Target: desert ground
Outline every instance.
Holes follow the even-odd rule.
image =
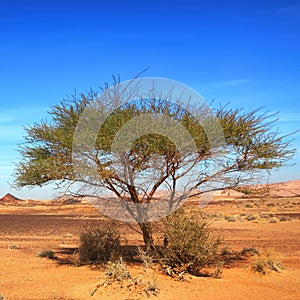
[[[104,269],[88,266],[76,266],[76,250],[79,244],[79,234],[85,229],[105,224],[108,220],[87,202],[83,201],[76,203],[57,200],[51,201],[18,200],[9,194],[0,200],[0,291],[1,299],[21,300],[62,299],[147,299],[147,294],[142,291],[123,288],[119,283],[98,287],[93,296],[89,296],[103,277]],[[300,180],[271,186],[272,193],[263,197],[245,197],[238,193],[224,192],[217,195],[202,210],[211,217],[213,231],[223,237],[223,247],[238,252],[245,248],[254,248],[261,252],[271,249],[281,255],[283,268],[281,272],[273,271],[265,275],[253,272],[250,267],[253,259],[252,255],[245,259],[233,261],[224,265],[221,278],[186,276],[184,281],[180,281],[164,274],[157,268],[150,269],[158,285],[158,295],[150,295],[150,299],[299,299],[300,287]],[[129,250],[142,243],[141,237],[132,227],[125,223],[118,223],[122,237],[122,244]],[[128,269],[132,276],[143,275],[142,264],[127,260]],[[53,250],[58,259],[39,258],[38,253],[45,250]],[[200,199],[194,199],[186,205],[197,206]]]

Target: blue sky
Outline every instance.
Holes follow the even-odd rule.
[[[31,190],[24,189],[15,191],[9,185],[13,180],[12,173],[18,156],[17,147],[23,140],[24,132],[22,128],[45,117],[49,106],[56,104],[67,95],[71,95],[76,90],[86,92],[90,87],[97,88],[110,79],[112,74],[120,74],[123,81],[129,79],[147,67],[151,67],[144,75],[170,78],[186,84],[193,88],[209,101],[213,99],[218,103],[228,103],[232,107],[243,107],[248,110],[263,106],[270,111],[280,111],[278,124],[280,132],[287,133],[300,128],[300,1],[279,0],[261,1],[155,1],[102,1],[88,0],[58,1],[2,0],[0,8],[0,104],[0,195],[10,192],[22,198],[52,198],[55,193],[51,187]],[[272,181],[282,181],[292,179],[300,179],[300,156],[298,151],[294,160],[295,166],[273,173]],[[294,137],[293,148],[300,149],[300,137],[298,132]]]

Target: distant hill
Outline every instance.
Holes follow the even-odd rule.
[[[277,183],[271,183],[269,187],[270,189],[270,193],[272,196],[283,197],[291,197],[300,196],[300,180],[291,180],[289,181]]]
[[[291,180],[291,181],[272,183],[268,185],[264,185],[264,184],[248,186],[241,187],[236,190],[229,190],[231,189],[216,192],[214,197],[217,199],[226,198],[240,198],[257,196],[258,197],[263,195],[276,198],[277,197],[281,198],[284,197],[300,197],[300,180]],[[247,190],[249,193],[248,195]]]
[[[81,195],[64,195],[59,197],[58,197],[53,200],[53,203],[68,204],[77,204],[82,203],[85,197]]]
[[[22,199],[18,198],[13,195],[9,193],[8,192],[5,196],[0,199],[0,203],[18,203],[19,201],[23,201]]]
[[[241,187],[241,189],[237,191],[228,189],[214,192],[213,197],[214,200],[232,200],[241,198],[258,197],[265,195],[276,198],[277,197],[281,198],[282,197],[292,198],[293,197],[300,197],[300,180],[292,180],[284,182],[271,183],[267,186],[265,185],[249,186],[245,188]],[[52,200],[50,205],[54,204],[69,205],[80,204],[85,204],[88,202],[90,202],[88,198],[83,195],[63,195]],[[40,204],[40,201],[47,205],[47,200],[46,202],[38,200],[24,200],[17,197],[9,193],[8,193],[0,199],[0,205],[3,204],[23,205],[28,204]],[[158,193],[154,195],[158,199],[165,196],[167,193],[164,191],[158,191]],[[194,199],[190,199],[189,202],[199,201],[198,196]],[[252,192],[248,194],[247,192],[247,188],[251,188]],[[104,199],[107,198],[103,194]]]

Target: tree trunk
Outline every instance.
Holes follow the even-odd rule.
[[[147,252],[150,251],[154,250],[154,243],[152,235],[152,229],[150,221],[145,223],[139,223],[139,225],[141,229],[144,242],[146,249]]]

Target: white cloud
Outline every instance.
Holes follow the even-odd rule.
[[[230,80],[220,81],[203,84],[203,86],[210,87],[229,87],[244,84],[248,83],[252,80],[248,79],[232,79]]]

